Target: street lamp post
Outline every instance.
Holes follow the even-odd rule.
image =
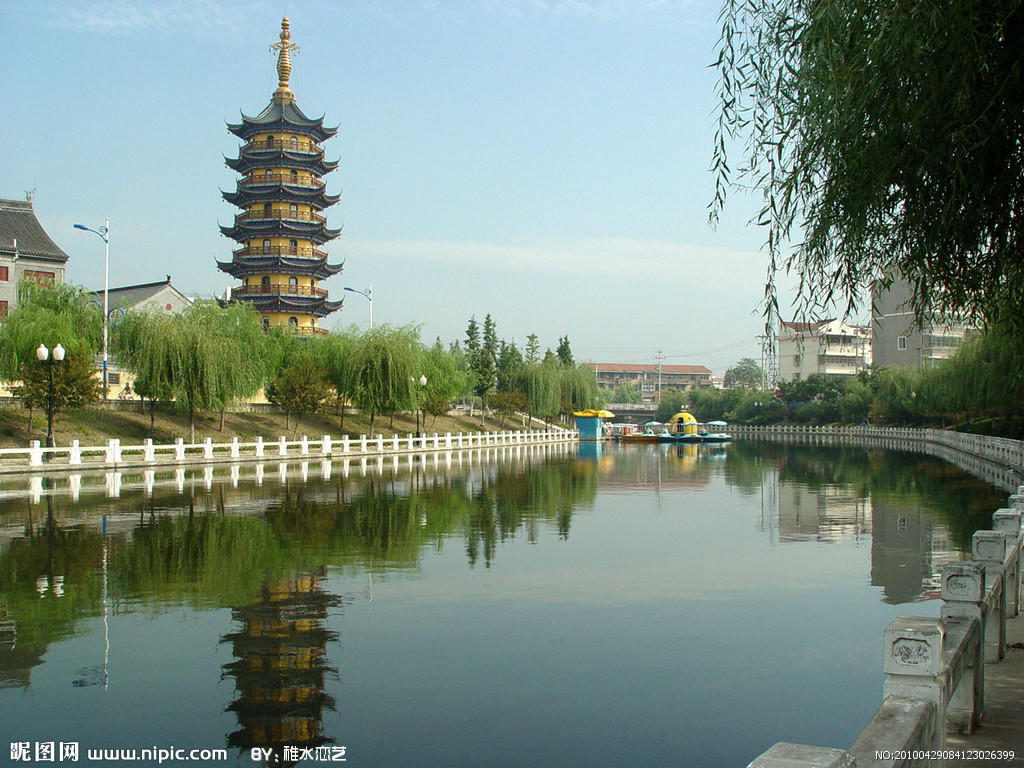
[[[104,279],[103,328],[103,349],[102,372],[103,398],[107,400],[108,394],[108,316],[109,308],[108,304],[109,284],[109,218],[106,218],[104,226],[97,230],[81,224],[74,224],[75,228],[91,232],[98,235],[105,242]]]
[[[53,431],[54,399],[53,364],[63,362],[65,355],[65,350],[59,342],[51,352],[43,343],[36,349],[36,355],[41,364],[46,365],[48,374],[47,389],[47,431],[46,446],[51,448],[55,446]]]
[[[350,287],[344,287],[343,290],[359,294],[363,296],[368,300],[369,308],[369,330],[373,328],[372,294],[372,284],[364,291],[363,291]]]

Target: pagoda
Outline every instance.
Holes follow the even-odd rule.
[[[244,141],[237,158],[225,159],[226,165],[241,175],[235,191],[222,193],[225,200],[241,209],[231,226],[221,226],[222,233],[240,245],[229,262],[219,262],[217,267],[243,283],[230,291],[230,299],[249,301],[261,314],[264,326],[287,325],[300,334],[327,333],[317,325],[319,319],[341,308],[343,301],[329,301],[327,289],[321,288],[319,282],[341,271],[343,264],[330,264],[321,246],[340,235],[340,229],[329,229],[323,211],[337,202],[341,195],[328,195],[322,177],[339,166],[337,161],[326,161],[320,143],[336,135],[338,128],[325,127],[322,119],[310,119],[301,111],[289,86],[292,53],[299,50],[290,40],[288,17],[282,19],[280,38],[270,49],[277,52],[278,87],[267,107],[256,117],[243,116],[241,124],[228,124],[228,131]]]

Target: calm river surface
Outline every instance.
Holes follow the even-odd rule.
[[[938,615],[937,570],[969,549],[971,532],[987,526],[1007,495],[936,459],[906,453],[736,443],[724,448],[659,446],[520,448],[393,461],[228,468],[48,481],[5,478],[0,486],[0,765],[16,754],[78,749],[79,764],[133,764],[87,760],[99,750],[227,750],[227,755],[191,765],[254,765],[251,749],[271,747],[279,759],[311,750],[298,764],[311,767],[344,755],[348,765],[381,768],[540,766],[742,766],[777,740],[848,747],[881,702],[883,629],[897,614]]]

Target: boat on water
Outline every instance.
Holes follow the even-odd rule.
[[[720,421],[713,421],[705,423],[700,422],[690,413],[684,411],[676,414],[669,421],[663,441],[668,442],[695,443],[723,443],[731,441],[731,436],[723,431],[727,423]]]
[[[668,434],[663,423],[654,421],[641,425],[640,429],[629,432],[624,431],[613,435],[614,439],[621,443],[654,443],[659,442],[662,436]]]

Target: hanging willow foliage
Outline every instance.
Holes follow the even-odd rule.
[[[48,285],[26,280],[18,285],[18,307],[0,323],[0,378],[8,380],[16,378],[20,367],[26,364],[35,364],[37,360],[35,352],[41,343],[52,349],[59,343],[72,355],[90,359],[102,347],[102,310],[94,303],[84,289],[68,284]]]
[[[121,365],[133,375],[137,394],[151,399],[173,401],[176,407],[189,412],[190,439],[194,440],[195,412],[215,410],[246,398],[259,391],[269,373],[268,366],[275,356],[268,354],[269,337],[263,332],[258,314],[248,305],[233,303],[223,307],[214,303],[198,302],[179,314],[129,312],[119,325],[114,344],[115,353]]]
[[[1019,331],[1024,325],[1024,255],[1021,250],[1024,221],[1024,81],[1021,52],[1024,48],[1024,11],[1021,0],[883,0],[724,0],[718,56],[720,108],[711,164],[717,182],[709,213],[714,224],[730,189],[752,187],[764,195],[757,223],[765,228],[769,261],[765,305],[769,323],[777,314],[776,277],[784,269],[799,277],[799,307],[810,316],[838,304],[854,310],[870,284],[904,278],[911,285],[913,310],[922,320],[930,310],[991,318],[999,305],[1007,306]],[[743,161],[730,164],[730,154],[738,151]]]
[[[362,410],[370,414],[370,430],[372,434],[376,414],[392,414],[401,410],[410,410],[414,408],[413,377],[420,374],[415,371],[420,354],[419,327],[411,325],[396,328],[386,324],[370,329],[359,339],[354,351],[355,386],[353,393],[353,402]]]

